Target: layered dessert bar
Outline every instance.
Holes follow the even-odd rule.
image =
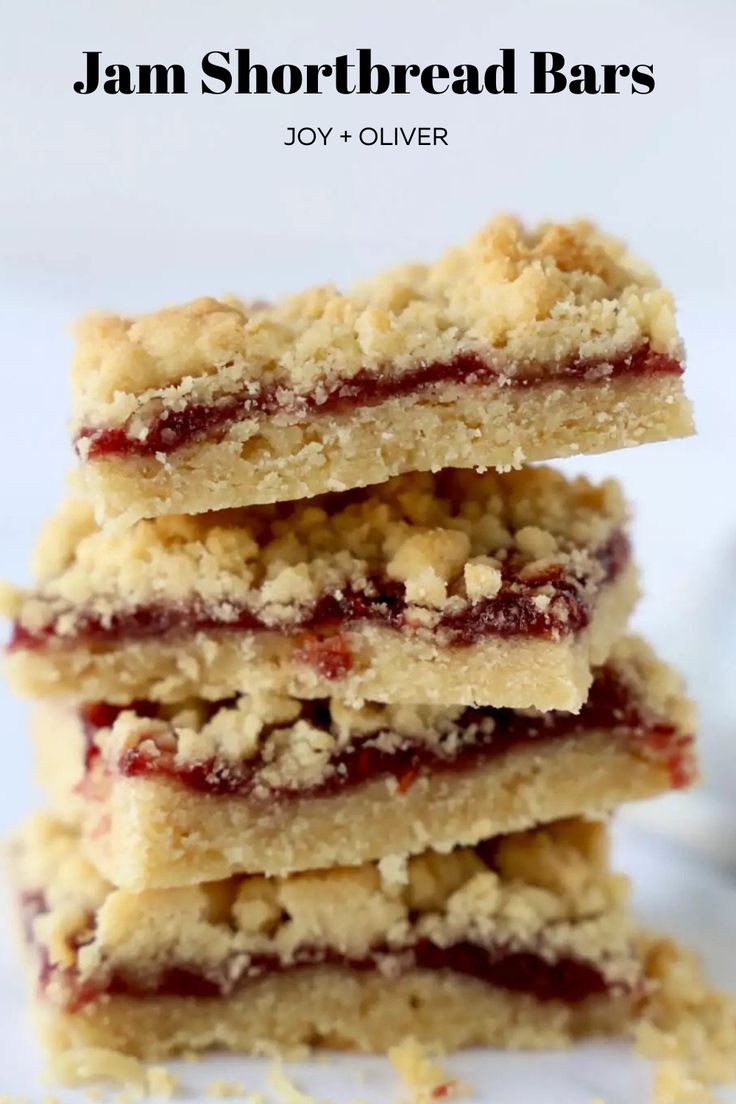
[[[453,471],[404,475],[378,487],[324,496],[313,500],[195,516],[144,520],[122,532],[98,529],[87,507],[73,501],[46,529],[37,554],[38,583],[30,591],[4,591],[4,608],[15,620],[6,667],[11,683],[20,693],[124,704],[140,699],[177,703],[192,696],[216,702],[243,691],[398,703],[491,704],[499,707],[578,710],[585,699],[595,665],[602,664],[624,628],[637,593],[626,530],[626,511],[616,483],[570,480],[544,467],[502,474]]]
[[[151,1059],[213,1047],[255,1052],[310,1043],[380,1052],[407,1036],[448,1048],[479,1044],[548,1048],[581,1034],[625,1031],[646,990],[640,948],[626,910],[626,881],[608,871],[604,826],[574,820],[439,855],[429,851],[388,875],[374,864],[298,874],[281,880],[248,875],[184,888],[133,893],[112,887],[83,859],[76,836],[57,821],[36,816],[16,842],[14,864],[34,980],[35,1008],[45,1041],[54,1051],[97,1046]]]
[[[79,707],[49,703],[38,707],[33,728],[40,777],[58,815],[81,827],[85,852],[112,883],[134,889],[187,885],[249,871],[278,876],[310,868],[349,865],[432,848],[443,850],[572,815],[601,816],[623,801],[647,797],[692,783],[695,776],[693,708],[682,695],[679,678],[637,638],[618,643],[606,665],[599,668],[581,713],[517,711],[490,707],[365,705],[351,708],[336,698],[308,701],[272,696],[242,696],[219,703],[190,702],[175,707],[142,701],[123,707],[98,702]]]
[[[682,389],[683,349],[675,327],[672,298],[649,270],[589,224],[545,225],[530,232],[510,217],[500,217],[460,248],[453,248],[432,265],[404,265],[344,294],[331,287],[315,288],[272,305],[203,299],[136,318],[97,314],[80,325],[73,371],[75,439],[84,483],[101,517],[125,520],[295,499],[380,482],[405,471],[511,466],[537,460],[600,451],[686,435],[692,431],[691,411]]]

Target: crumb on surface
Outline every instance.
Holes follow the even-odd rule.
[[[672,1083],[678,1067],[684,1078],[703,1085],[736,1081],[736,998],[709,985],[696,955],[669,940],[662,939],[654,943],[650,951],[646,972],[655,984],[635,1033],[638,1052],[644,1056],[662,1061],[667,1068],[658,1074],[660,1083]]]
[[[268,1087],[275,1093],[280,1104],[318,1104],[314,1097],[303,1092],[286,1076],[280,1063],[276,1063],[269,1071],[267,1078]]]
[[[657,1060],[653,1083],[653,1104],[716,1104],[717,1099],[708,1086],[736,1081],[736,998],[708,985],[697,956],[670,940],[663,939],[652,942],[646,970],[653,985],[635,1033],[637,1051],[644,1057]]]
[[[176,1074],[171,1072],[162,1066],[152,1066],[147,1069],[146,1074],[146,1084],[149,1095],[160,1097],[167,1100],[175,1096],[179,1085],[179,1079]]]
[[[112,1098],[115,1104],[137,1104],[145,1097],[145,1093],[144,1089],[131,1085],[116,1093]]]
[[[406,1104],[431,1104],[435,1101],[457,1097],[463,1089],[457,1080],[448,1075],[428,1049],[414,1039],[409,1038],[389,1049],[388,1056],[409,1095],[406,1099]]]
[[[206,1087],[206,1092],[207,1096],[215,1098],[224,1098],[244,1096],[246,1092],[245,1087],[241,1084],[237,1082],[231,1082],[220,1079],[212,1082]]]
[[[657,1065],[654,1074],[653,1099],[654,1104],[717,1104],[717,1099],[706,1084],[690,1075],[682,1063],[675,1061],[665,1061]]]

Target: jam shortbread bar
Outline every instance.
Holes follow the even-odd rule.
[[[53,1051],[98,1046],[149,1059],[214,1047],[260,1052],[318,1043],[367,1051],[384,1050],[405,1036],[450,1048],[479,1044],[539,1047],[562,1044],[575,1035],[626,1031],[646,989],[638,939],[626,911],[626,881],[608,871],[604,826],[574,820],[439,855],[430,851],[389,872],[371,864],[300,874],[283,879],[248,876],[183,888],[135,893],[109,886],[82,857],[75,834],[47,817],[36,817],[26,828],[15,848],[16,875],[35,988],[36,1009],[44,1040]]]
[[[617,484],[570,480],[544,467],[503,474],[456,471],[404,475],[378,487],[325,496],[313,500],[188,517],[147,519],[120,533],[97,528],[88,509],[73,501],[46,530],[37,555],[38,583],[31,591],[4,591],[4,608],[15,620],[8,660],[10,682],[22,693],[126,704],[135,699],[178,702],[191,696],[216,701],[257,687],[260,692],[398,703],[485,704],[522,708],[578,710],[586,698],[593,665],[601,665],[624,628],[637,592],[625,528],[626,512]]]
[[[693,708],[682,695],[679,678],[637,638],[618,642],[607,664],[598,670],[581,713],[515,711],[490,707],[383,705],[347,706],[338,699],[305,701],[277,696],[243,695],[217,704],[194,700],[174,707],[139,701],[125,707],[93,702],[82,707],[52,702],[38,705],[33,728],[40,776],[58,814],[81,827],[85,852],[114,884],[136,889],[192,884],[246,872],[282,875],[305,869],[349,865],[432,848],[443,850],[572,815],[602,815],[623,801],[643,798],[690,784],[695,776]]]
[[[463,247],[453,248],[432,265],[405,265],[343,295],[332,287],[314,289],[271,306],[205,299],[133,319],[107,315],[92,316],[80,326],[74,369],[74,430],[83,481],[102,518],[135,519],[294,499],[381,482],[405,471],[512,466],[536,460],[601,451],[686,435],[692,431],[690,406],[682,391],[683,349],[675,327],[672,299],[649,270],[589,224],[545,225],[530,232],[508,217],[498,218]]]

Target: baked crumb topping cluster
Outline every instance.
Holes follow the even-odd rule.
[[[236,769],[252,762],[255,772],[251,791],[258,798],[277,790],[308,790],[348,771],[340,757],[357,750],[376,751],[389,755],[403,749],[427,746],[448,759],[480,738],[492,736],[494,721],[488,716],[460,725],[466,707],[434,707],[426,705],[387,706],[373,702],[354,707],[338,699],[314,704],[275,695],[252,695],[220,706],[213,715],[205,702],[198,701],[168,710],[170,717],[144,718],[132,710],[124,710],[110,727],[95,733],[94,744],[101,752],[104,763],[116,770],[131,752],[139,753],[155,770],[156,764],[171,764],[173,772],[207,764],[214,780],[222,784],[231,770],[234,784],[239,777]]]
[[[305,501],[201,515],[166,517],[143,521],[120,533],[97,528],[87,507],[75,501],[67,504],[42,535],[35,560],[39,581],[35,590],[4,593],[5,610],[31,633],[53,624],[56,636],[75,636],[80,620],[93,614],[104,623],[118,611],[139,607],[199,605],[225,625],[246,607],[274,628],[297,618],[324,594],[339,594],[344,588],[373,593],[386,580],[401,587],[416,624],[431,627],[439,614],[453,614],[478,601],[508,592],[529,596],[538,612],[554,614],[558,579],[573,580],[579,589],[593,593],[604,575],[595,553],[621,528],[627,513],[618,485],[610,480],[596,486],[582,477],[569,481],[549,468],[536,468],[507,473],[460,471],[408,474],[375,488],[323,496]]]
[[[449,250],[433,265],[404,265],[343,293],[331,286],[315,288],[268,306],[207,298],[130,319],[111,314],[92,315],[80,324],[73,372],[75,425],[109,425],[127,422],[130,436],[145,435],[147,423],[165,407],[174,410],[189,402],[208,403],[251,386],[254,394],[263,385],[283,388],[285,396],[314,394],[366,371],[399,374],[420,363],[446,362],[466,353],[497,361],[506,377],[541,375],[568,358],[596,361],[619,358],[646,343],[655,351],[678,358],[682,351],[675,327],[672,299],[648,269],[627,254],[623,246],[584,222],[527,229],[511,217],[498,217],[465,244]]]
[[[442,948],[464,940],[511,950],[532,947],[542,955],[569,954],[600,961],[610,978],[628,980],[631,931],[625,916],[627,882],[608,870],[606,832],[602,825],[570,820],[493,840],[488,850],[460,848],[448,854],[429,852],[413,858],[272,878],[255,875],[167,890],[136,893],[110,887],[82,857],[74,832],[40,814],[27,827],[19,860],[21,884],[31,893],[43,892],[45,910],[33,920],[33,940],[45,949],[51,965],[74,970],[78,978],[96,978],[118,969],[139,977],[179,962],[219,974],[225,965],[235,977],[247,969],[249,955],[273,955],[286,966],[305,947],[322,947],[356,960],[378,947],[397,953],[424,938]]]
[[[252,791],[257,796],[280,790],[308,790],[347,770],[341,758],[358,749],[390,754],[406,749],[428,748],[448,760],[481,741],[492,741],[499,722],[501,738],[509,711],[469,710],[464,706],[403,705],[373,703],[349,704],[337,698],[315,703],[278,695],[252,694],[214,705],[200,700],[156,707],[154,717],[142,715],[133,708],[123,709],[109,720],[103,715],[99,726],[89,724],[96,714],[94,706],[82,713],[90,727],[90,737],[107,767],[116,770],[130,752],[140,753],[154,768],[157,763],[170,764],[174,772],[205,763],[217,779],[238,768],[251,762],[256,772]],[[585,707],[580,718],[570,716],[570,731],[578,721],[583,725],[626,729],[665,724],[686,735],[694,729],[692,707],[682,694],[681,680],[673,670],[660,662],[642,640],[631,637],[618,643],[602,674],[629,695],[625,713],[616,714],[618,697],[611,701],[608,715],[587,718]],[[559,724],[566,715],[527,710],[512,714],[524,724],[530,740]]]

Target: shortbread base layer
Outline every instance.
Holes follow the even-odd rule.
[[[45,708],[37,714],[34,732],[40,781],[52,800],[54,812],[68,822],[82,825],[85,852],[105,877],[118,886],[134,889],[164,888],[220,879],[242,871],[281,875],[312,868],[357,864],[395,854],[416,854],[428,848],[443,850],[574,815],[602,817],[620,803],[654,796],[673,788],[672,764],[650,754],[632,738],[600,731],[513,748],[499,758],[467,770],[423,775],[402,795],[383,778],[333,796],[258,803],[242,797],[201,795],[169,780],[107,775],[98,793],[93,782],[86,798],[77,787],[83,773],[83,741],[75,715]],[[684,748],[677,776],[695,778],[693,752]]]
[[[631,564],[600,590],[588,628],[555,641],[539,637],[487,635],[474,644],[444,646],[429,637],[366,624],[345,628],[338,638],[352,660],[346,673],[331,679],[304,656],[304,641],[298,636],[230,631],[202,632],[185,638],[123,642],[106,650],[79,643],[11,651],[6,660],[6,673],[14,689],[25,697],[63,697],[124,703],[137,699],[176,702],[193,696],[216,701],[252,688],[310,699],[338,695],[349,701],[490,705],[522,709],[578,711],[592,682],[592,667],[603,664],[623,630],[639,593],[635,568]]]
[[[94,459],[81,465],[79,481],[84,492],[93,499],[98,519],[128,525],[143,517],[182,513],[197,513],[229,507],[299,499],[331,491],[376,484],[402,472],[462,468],[518,467],[523,463],[605,451],[690,435],[693,431],[692,412],[678,376],[619,377],[607,381],[541,384],[526,388],[494,386],[445,388],[439,395],[404,396],[346,414],[322,416],[295,423],[285,414],[238,423],[224,439],[182,447],[168,456]]]
[[[33,1011],[44,1045],[54,1053],[92,1046],[116,1050],[146,1060],[160,1060],[182,1053],[218,1049],[257,1054],[293,1051],[304,1046],[321,1046],[366,1052],[383,1052],[406,1037],[450,1051],[477,1044],[530,1050],[565,1046],[579,1036],[629,1034],[636,1004],[632,995],[596,996],[578,1004],[536,1000],[531,996],[500,991],[477,981],[444,972],[417,971],[397,979],[325,968],[275,975],[254,982],[237,994],[220,998],[152,996],[143,999],[119,994],[95,1002],[76,1012],[59,1011],[39,997]]]

